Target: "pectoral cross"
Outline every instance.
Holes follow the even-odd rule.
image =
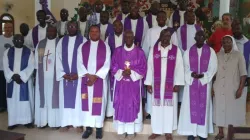
[[[48,71],[48,56],[52,54],[53,53],[49,53],[49,49],[46,55],[43,56],[46,56],[46,71]]]

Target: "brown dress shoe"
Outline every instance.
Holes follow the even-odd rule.
[[[151,140],[152,140],[160,136],[159,134],[153,134],[151,135],[150,135],[148,139]]]

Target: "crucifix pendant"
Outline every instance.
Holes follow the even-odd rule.
[[[46,58],[46,71],[48,71],[48,56],[52,54],[52,53],[49,52],[49,49],[46,55],[45,54]]]

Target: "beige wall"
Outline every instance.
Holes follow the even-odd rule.
[[[34,0],[8,0],[8,2],[13,4],[14,5],[12,9],[8,13],[12,15],[14,17],[15,25],[15,33],[20,33],[19,31],[19,27],[21,23],[27,23],[30,27],[34,27],[33,26],[35,22],[34,15]],[[0,0],[0,14],[1,16],[4,12],[5,14],[4,8],[4,4],[5,4],[7,0]]]

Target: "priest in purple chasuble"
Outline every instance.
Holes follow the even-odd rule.
[[[157,14],[160,10],[160,3],[156,1],[154,1],[151,5],[151,6],[149,10],[149,14],[145,17],[148,24],[149,29],[150,28],[158,26],[158,23],[156,19],[157,18]]]
[[[35,51],[35,49],[37,46],[38,42],[46,38],[46,33],[47,25],[45,21],[46,19],[46,12],[44,10],[40,10],[36,12],[37,22],[38,20],[39,24],[35,26],[32,30],[30,30],[27,36],[27,39],[25,43],[25,44],[29,45],[26,47],[32,48],[32,51]]]
[[[157,17],[156,19],[158,23],[158,26],[152,28],[147,31],[145,38],[142,45],[142,49],[143,49],[146,56],[148,58],[149,53],[151,48],[153,48],[158,41],[158,40],[160,36],[161,31],[169,27],[166,25],[167,17],[166,13],[164,11],[160,11],[157,13]],[[145,110],[148,115],[147,115],[146,119],[150,119],[151,109],[152,105],[151,102],[152,95],[149,93],[147,93],[147,101],[145,105]],[[178,41],[176,33],[174,32],[171,37],[171,43],[177,46],[178,46]]]
[[[114,113],[113,123],[116,130],[118,134],[125,138],[126,136],[130,137],[134,137],[136,133],[141,132],[143,125],[142,120],[143,122],[142,99],[142,90],[143,83],[142,79],[145,77],[147,69],[147,64],[145,55],[142,49],[134,44],[134,35],[132,31],[127,30],[124,34],[124,38],[125,44],[117,48],[114,53],[112,57],[111,72],[114,77],[114,97],[113,101]]]
[[[232,26],[233,37],[234,37],[236,44],[239,50],[244,56],[246,63],[246,67],[248,75],[247,78],[248,76],[247,82],[249,86],[250,83],[249,79],[250,77],[250,40],[249,40],[244,36],[242,32],[242,28],[240,24],[241,23],[235,23],[235,21],[233,21]]]
[[[118,14],[114,19],[114,20],[118,20],[122,21],[123,20],[128,16],[130,9],[129,5],[129,1],[127,0],[122,0],[121,3],[121,13]]]
[[[211,96],[212,84],[212,80],[214,76],[217,71],[217,57],[215,51],[211,47],[204,43],[206,38],[205,33],[201,30],[196,33],[195,37],[196,43],[190,48],[185,51],[183,58],[184,62],[185,76],[185,85],[183,99],[181,108],[180,112],[178,128],[178,134],[188,136],[188,139],[193,140],[198,136],[202,140],[207,138],[209,133],[214,133],[213,126],[212,115],[212,100]]]
[[[111,53],[111,57],[113,54],[115,49],[123,45],[123,36],[124,38],[123,31],[123,25],[121,21],[119,20],[115,20],[113,23],[114,33],[110,34],[107,38],[105,42],[110,46]],[[114,77],[113,77],[110,72],[108,78],[109,78],[108,83],[109,83],[108,94],[108,100],[106,113],[106,117],[112,117],[114,112],[113,103],[113,91]]]
[[[152,134],[148,139],[154,139],[160,135],[165,134],[166,139],[172,139],[172,132],[177,129],[177,120],[178,100],[178,96],[179,86],[185,84],[184,79],[184,71],[182,55],[180,49],[175,45],[170,43],[172,30],[168,28],[162,31],[160,36],[159,43],[155,44],[150,51],[148,59],[147,75],[144,83],[147,87],[147,91],[152,94],[152,98],[150,102],[152,102],[151,120]]]
[[[246,83],[247,73],[245,60],[244,55],[240,52],[234,49],[236,45],[233,37],[227,35],[222,38],[222,50],[217,54],[218,64],[218,69],[216,75],[216,79],[213,84],[214,95],[213,102],[213,121],[219,129],[219,133],[217,134],[216,139],[222,139],[225,137],[223,129],[229,125],[238,126],[242,126],[246,125],[246,108],[247,88]]]
[[[59,81],[56,80],[56,62],[55,64],[56,58],[56,47],[59,40],[60,39],[55,37],[57,37],[57,31],[56,26],[48,25],[47,32],[47,37],[43,40],[39,42],[37,47],[35,51],[35,63],[36,73],[35,100],[35,125],[37,125],[37,127],[44,127],[47,125],[50,127],[56,128],[61,126],[60,114],[59,105]]]
[[[109,23],[109,13],[106,11],[102,11],[100,14],[100,24],[97,25],[100,27],[101,35],[101,40],[105,41],[108,36],[113,33],[113,24]]]
[[[32,51],[24,45],[24,38],[21,34],[14,35],[13,41],[14,47],[11,47],[5,51],[4,50],[3,63],[4,73],[6,81],[7,95],[7,99],[8,121],[8,130],[12,130],[19,125],[24,125],[29,128],[33,128],[33,123],[32,125],[33,120],[34,110],[34,88],[33,83],[32,74],[34,70],[34,57]]]
[[[78,76],[82,78],[81,87],[81,108],[83,113],[83,117],[81,119],[81,123],[86,129],[82,136],[83,139],[87,139],[92,133],[94,128],[96,128],[96,138],[101,140],[102,136],[102,130],[104,123],[107,102],[108,80],[108,74],[110,69],[110,65],[111,53],[109,45],[100,39],[100,28],[96,25],[92,25],[89,32],[90,40],[80,46],[78,52],[77,60],[78,72]]]
[[[188,3],[189,0],[178,0],[178,7],[180,8],[178,8],[171,14],[168,24],[169,27],[174,28],[177,30],[179,27],[185,24],[184,13],[185,13],[187,9]]]
[[[142,42],[144,39],[144,37],[148,29],[148,24],[145,18],[141,17],[139,14],[139,8],[135,3],[131,3],[133,4],[130,4],[130,14],[123,20],[124,30],[124,31],[128,30],[132,30],[134,32],[135,36],[134,42],[135,44],[136,45],[141,47]]]
[[[57,45],[56,52],[56,79],[60,82],[59,87],[59,98],[60,102],[59,105],[60,111],[61,127],[61,131],[67,131],[68,129],[67,125],[68,126],[72,126],[77,127],[82,126],[82,120],[83,116],[81,108],[81,78],[78,78],[77,59],[77,52],[78,48],[82,43],[86,42],[86,38],[85,38],[77,33],[78,29],[78,26],[76,21],[70,21],[67,25],[68,33],[70,34],[63,36],[65,37],[61,38]]]

